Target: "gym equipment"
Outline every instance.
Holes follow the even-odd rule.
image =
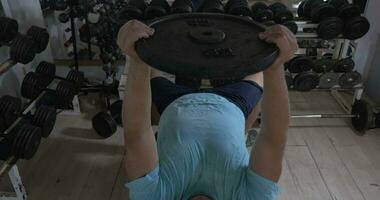
[[[147,6],[147,5],[145,1],[137,0],[130,0],[126,6],[119,12],[119,20],[123,22],[123,23],[129,20],[134,19],[142,20],[144,16],[144,12]]]
[[[328,3],[335,7],[338,11],[338,16],[344,21],[344,25],[343,32],[344,38],[351,40],[355,40],[360,38],[362,37],[368,32],[370,28],[370,24],[367,18],[361,16],[361,12],[360,8],[356,5],[355,4],[351,4],[346,0],[329,0]]]
[[[314,72],[319,73],[325,73],[330,72],[333,68],[334,64],[334,60],[330,59],[332,58],[323,57],[322,58],[314,61],[314,63],[313,68],[312,68]]]
[[[285,5],[279,2],[275,2],[269,6],[269,8],[274,14],[274,20],[277,24],[281,24],[285,22],[286,21],[292,21],[294,18],[293,13],[290,11],[288,9]]]
[[[69,71],[66,77],[67,78],[60,77],[55,75],[56,71],[56,67],[55,64],[44,61],[41,61],[34,71],[37,73],[43,75],[42,78],[43,86],[47,86],[48,85],[55,79],[64,80],[72,82],[76,87],[80,88],[83,84],[85,80],[84,73],[80,71],[76,70],[73,69]]]
[[[305,56],[296,56],[286,64],[287,69],[292,73],[299,73],[311,70],[313,67],[314,69],[314,64],[312,60],[309,57]]]
[[[355,71],[351,72],[343,73],[339,79],[339,85],[343,88],[352,88],[356,85],[357,85],[362,82],[362,79],[361,74]]]
[[[21,112],[22,108],[21,99],[7,95],[0,98],[0,116],[1,126],[0,132],[3,132],[10,128],[13,123],[19,118],[28,119],[31,123],[33,125],[41,128],[41,133],[42,137],[48,137],[54,127],[56,119],[56,110],[50,107],[42,105],[38,107],[33,115],[23,115]]]
[[[352,57],[348,57],[337,61],[337,62],[334,63],[332,69],[333,67],[334,72],[343,73],[349,72],[353,70],[355,67],[355,63]]]
[[[357,131],[359,135],[364,135],[366,130],[380,127],[379,124],[376,124],[376,121],[380,119],[376,117],[375,118],[372,108],[368,103],[363,100],[357,100],[353,105],[351,111],[351,115],[357,117],[353,117],[352,116],[351,121],[353,128]]]
[[[235,83],[241,81],[244,77],[237,78],[235,77],[229,77],[231,78],[215,79],[211,79],[210,82],[211,86],[214,88],[220,87],[226,85]]]
[[[1,45],[10,46],[10,59],[14,62],[19,62],[23,64],[26,64],[32,61],[37,53],[41,53],[47,47],[49,40],[49,35],[46,29],[34,26],[31,26],[25,35],[18,33],[18,24],[16,20],[10,18],[4,17],[0,17],[0,27],[4,27],[0,32],[0,41]]]
[[[21,90],[21,95],[25,98],[31,99],[35,99],[45,90],[51,91],[51,89],[46,89],[46,83],[42,80],[44,80],[43,75],[34,72],[30,72],[26,74],[22,83]],[[71,82],[66,80],[67,81],[60,81],[57,86],[55,90],[56,94],[60,97],[61,97],[61,100],[65,100],[67,102],[72,102],[73,99],[75,95],[79,93],[79,91],[77,87],[74,83]]]
[[[293,34],[297,34],[298,30],[298,26],[295,21],[286,21],[281,25],[283,25],[289,29]]]
[[[225,6],[225,9],[226,13],[239,16],[251,16],[252,14],[248,4],[248,1],[246,0],[229,0]]]
[[[153,28],[155,28],[155,35],[147,39],[139,40],[136,44],[136,49],[139,56],[148,64],[162,71],[176,75],[200,78],[211,78],[242,77],[262,71],[270,66],[274,61],[278,54],[278,49],[273,45],[258,39],[258,33],[265,31],[266,28],[252,20],[236,16],[213,13],[191,13],[187,14],[182,14],[166,16],[156,20],[149,24]]]
[[[320,79],[319,75],[314,72],[310,71],[306,71],[300,73],[295,76],[293,82],[294,88],[298,91],[306,92],[307,91],[311,91],[311,90],[316,88],[319,85]]]
[[[321,21],[318,25],[317,29],[317,33],[319,37],[325,40],[329,40],[337,37],[342,34],[344,26],[344,24],[342,20],[340,18],[336,17],[330,17]]]
[[[111,115],[106,112],[103,111],[96,114],[92,119],[92,126],[95,131],[102,137],[107,138],[111,136],[116,132],[117,128],[117,123],[122,124],[122,106],[123,102],[120,100],[111,104],[110,109]]]
[[[262,23],[263,22],[269,21],[273,20],[274,15],[272,11],[269,8],[264,2],[255,2],[257,3],[253,4],[251,8],[252,12],[252,18],[257,21]]]
[[[168,14],[170,10],[170,6],[166,0],[152,0],[144,12],[145,14],[145,19],[153,19],[158,18],[164,16]]]
[[[206,0],[208,1],[203,1],[203,4],[200,6],[199,11],[201,12],[218,13],[223,13],[225,12],[223,4],[221,0]]]
[[[198,78],[194,78],[185,76],[176,76],[175,79],[175,83],[179,85],[185,86],[194,89],[198,89],[200,88],[202,83],[202,79]]]
[[[190,0],[175,0],[172,5],[171,8],[171,12],[172,14],[179,13],[192,13],[194,10],[194,6],[192,1]]]
[[[339,79],[339,74],[330,72],[321,75],[319,84],[318,88],[323,89],[329,89],[336,85],[338,85]]]
[[[289,71],[285,71],[285,77],[286,83],[288,88],[291,88],[293,84],[293,79],[292,75]]]

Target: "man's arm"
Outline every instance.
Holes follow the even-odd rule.
[[[158,161],[158,157],[155,140],[151,125],[151,100],[150,77],[150,66],[145,63],[138,57],[134,47],[134,43],[141,38],[146,38],[152,35],[154,31],[142,23],[135,20],[131,20],[120,29],[118,37],[118,46],[130,57],[130,62],[128,68],[128,76],[126,86],[126,93],[124,98],[123,111],[123,121],[126,152],[126,172],[128,180],[134,180],[147,174],[157,166]]]
[[[260,175],[273,181],[278,183],[282,169],[282,159],[283,159],[289,122],[289,104],[288,91],[285,80],[283,64],[292,58],[298,46],[293,35],[289,30],[282,26],[275,26],[269,31],[264,33],[260,37],[268,42],[276,44],[280,50],[280,55],[272,66],[264,72],[264,92],[262,106],[262,120],[261,131],[252,150],[250,164],[251,169]]]

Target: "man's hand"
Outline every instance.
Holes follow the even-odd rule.
[[[142,61],[141,60],[137,54],[135,48],[134,44],[140,39],[144,38],[148,38],[154,34],[154,29],[151,28],[141,22],[137,20],[130,20],[124,25],[123,25],[119,31],[118,36],[117,43],[120,49],[127,55],[132,59],[138,62]]]
[[[289,29],[284,26],[280,25],[276,25],[271,27],[267,30],[267,31],[260,34],[259,38],[266,41],[266,42],[275,44],[279,47],[280,52],[278,57],[274,63],[272,68],[276,68],[279,66],[281,66],[286,62],[290,60],[294,57],[294,53],[297,51],[298,47],[297,41],[294,35]]]

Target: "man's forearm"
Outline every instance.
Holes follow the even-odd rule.
[[[126,86],[126,91],[124,99],[123,110],[123,123],[125,135],[125,139],[130,141],[132,139],[140,138],[144,134],[151,132],[151,100],[150,77],[150,66],[142,62],[138,62],[131,60],[128,67],[128,74]]]
[[[263,121],[262,128],[262,136],[265,140],[275,144],[284,145],[286,141],[286,135],[289,123],[289,105],[288,90],[286,84],[284,73],[283,66],[276,66],[264,72],[264,88],[265,86],[262,108]]]

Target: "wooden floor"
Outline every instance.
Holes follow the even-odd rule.
[[[362,137],[356,135],[343,119],[326,120],[304,119],[302,120],[292,120],[290,128],[285,157],[283,164],[283,174],[279,184],[283,188],[279,200],[380,200],[380,130],[372,130]],[[106,140],[99,139],[92,130],[88,116],[76,117],[60,116],[54,132],[50,138],[43,143],[36,157],[30,161],[24,161],[19,164],[21,174],[30,200],[116,200],[127,199],[127,191],[123,187],[125,176],[123,165],[123,138],[120,130],[112,137]],[[327,93],[318,92],[310,93],[302,93],[292,92],[291,97],[292,113],[338,113],[342,112],[335,100]]]

